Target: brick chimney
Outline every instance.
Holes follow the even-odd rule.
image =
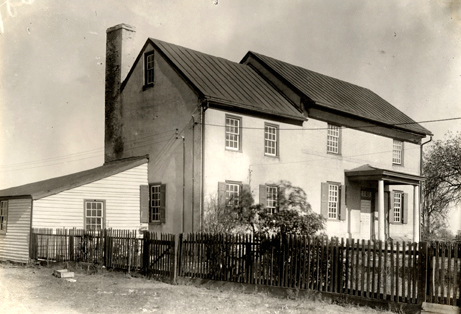
[[[106,59],[105,82],[105,162],[111,161],[123,157],[124,144],[123,143],[122,126],[123,126],[120,88],[123,81],[126,77],[136,57],[136,53],[134,50],[134,36],[136,31],[134,27],[126,24],[118,24],[118,25],[108,28],[106,32]]]

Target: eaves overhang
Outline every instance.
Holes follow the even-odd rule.
[[[204,96],[204,100],[206,101],[206,105],[212,108],[216,108],[238,112],[245,114],[253,115],[258,116],[264,116],[270,119],[279,121],[283,120],[288,123],[297,125],[301,125],[309,119],[300,112],[299,115],[292,115],[275,111],[254,106],[247,104],[235,102],[224,99],[211,96]]]

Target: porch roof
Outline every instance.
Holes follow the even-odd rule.
[[[371,166],[368,164],[349,170],[345,170],[345,174],[348,179],[352,181],[371,181],[384,180],[386,184],[413,185],[419,185],[420,181],[424,181],[424,177],[416,175],[409,174],[386,169],[382,169]]]

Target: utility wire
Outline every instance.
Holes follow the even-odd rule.
[[[428,120],[417,122],[411,122],[399,123],[384,125],[365,125],[350,127],[341,126],[341,128],[358,129],[364,129],[380,127],[393,126],[410,125],[426,123],[441,122],[456,120],[460,120],[461,117],[457,117],[453,118],[439,119],[432,120]],[[306,131],[327,130],[329,127],[315,128],[303,128],[300,127],[296,128],[281,128],[278,130],[285,131]],[[203,125],[207,126],[226,127],[226,125],[218,124],[212,124],[206,123]],[[265,129],[265,127],[248,127],[242,126],[239,128],[246,129]],[[201,122],[197,124],[202,124]]]
[[[2,172],[24,170],[50,166],[60,164],[66,162],[72,162],[99,157],[105,147],[100,148],[94,149],[66,155],[39,160],[27,162],[6,165],[0,166],[0,168],[16,168],[14,169],[10,169],[0,170]],[[141,145],[134,145],[129,149],[135,149],[150,146],[148,145],[169,141],[173,138],[171,137],[165,140],[149,142],[150,138],[156,138],[171,134],[171,133],[177,129],[166,130],[166,131],[145,136],[130,140],[125,142],[127,144],[134,143],[143,144]],[[435,119],[416,122],[393,124],[392,126],[423,123],[443,122],[456,120],[460,120],[461,117],[454,117],[456,118]],[[329,128],[282,128],[278,130],[297,131],[307,131],[326,130]],[[75,157],[80,157],[87,154],[90,155],[96,154],[95,155],[77,159],[58,162],[59,160],[66,159],[71,159]],[[28,167],[21,167],[24,165],[29,165],[34,164],[47,163],[52,162],[51,164],[39,165]],[[358,126],[353,129],[370,128],[379,126]],[[264,129],[264,127],[242,127],[242,129]],[[225,127],[225,125],[217,124],[204,124],[208,126]],[[185,128],[185,127],[178,133],[182,134]],[[391,151],[379,152],[382,153],[386,153]],[[375,155],[380,153],[371,153]],[[348,157],[354,157],[353,155]]]

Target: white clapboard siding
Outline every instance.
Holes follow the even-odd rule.
[[[115,175],[56,194],[34,201],[33,228],[84,228],[84,200],[105,200],[106,228],[123,229],[138,229],[140,226],[140,185],[146,185],[148,181],[147,178],[147,164],[144,164]]]
[[[30,225],[31,205],[33,200],[29,199],[9,199],[8,202],[7,227],[6,234],[0,234],[0,260],[5,260],[24,263],[27,263],[29,258],[29,247]]]

